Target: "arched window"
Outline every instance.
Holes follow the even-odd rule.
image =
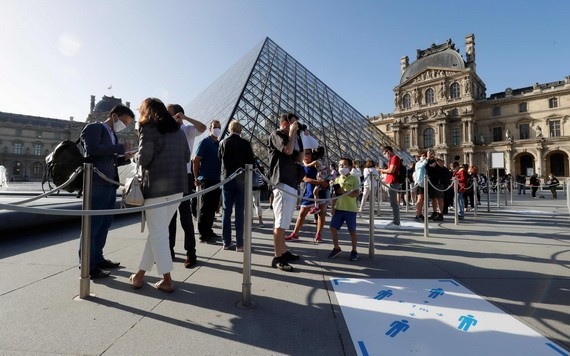
[[[405,109],[409,109],[411,106],[411,98],[409,94],[405,94],[403,97],[403,108]]]
[[[460,97],[460,87],[459,83],[455,82],[451,84],[450,89],[450,95],[452,99],[456,99]]]
[[[555,153],[550,156],[550,169],[551,173],[555,176],[564,176],[565,174],[564,166],[565,158],[564,160],[564,155],[560,153]]]
[[[434,90],[430,88],[426,90],[425,95],[425,100],[426,104],[430,104],[434,103]]]
[[[424,148],[429,148],[434,146],[435,144],[435,132],[433,128],[427,128],[424,132]]]

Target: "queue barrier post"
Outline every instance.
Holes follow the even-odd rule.
[[[252,209],[253,199],[252,193],[253,187],[253,181],[252,177],[253,171],[253,164],[246,164],[245,166],[244,203],[244,233],[243,266],[242,298],[242,299],[238,304],[239,307],[244,308],[250,308],[254,306],[254,304],[251,300],[251,255],[252,225],[253,213]]]
[[[512,176],[510,178],[510,202],[512,206],[513,204],[513,198],[514,182]]]
[[[487,185],[487,212],[490,212],[490,204],[491,188],[490,181],[488,181],[486,187]]]
[[[423,183],[424,189],[424,200],[423,204],[424,216],[424,236],[425,238],[429,237],[428,212],[429,192],[428,194],[429,188],[429,180],[426,173],[426,175],[424,175]]]
[[[81,264],[80,287],[79,298],[84,299],[90,296],[90,257],[91,235],[91,215],[82,215],[81,234]],[[92,163],[84,163],[83,170],[83,197],[82,210],[91,210],[92,183],[93,165]]]
[[[477,179],[473,179],[473,192],[474,210],[474,216],[477,217],[478,207],[479,201],[477,197],[478,197],[479,192],[478,188],[479,189],[477,181]]]
[[[458,209],[458,199],[460,199],[459,195],[458,194],[458,179],[457,177],[453,177],[453,181],[454,199],[454,215],[455,225],[457,225],[459,224]]]
[[[374,248],[375,250],[374,241],[374,221],[375,213],[374,215],[375,197],[375,183],[372,178],[370,182],[369,207],[369,258],[372,259],[374,258]]]
[[[566,188],[566,190],[567,206],[570,214],[570,178],[567,178],[565,186]]]
[[[405,190],[404,201],[406,205],[406,212],[409,212],[410,208],[409,199],[410,201],[411,196],[410,187],[410,183],[408,178],[406,176],[405,183]]]

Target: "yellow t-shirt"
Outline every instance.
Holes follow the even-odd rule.
[[[345,196],[338,198],[335,207],[336,210],[340,210],[352,212],[358,212],[358,208],[357,204],[356,197]],[[334,183],[340,185],[347,193],[360,185],[359,180],[354,176],[350,174],[346,176],[342,176],[342,175],[335,179]]]

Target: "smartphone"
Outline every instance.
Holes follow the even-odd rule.
[[[340,184],[336,183],[338,184],[334,184],[333,186],[333,190],[335,193],[340,190],[341,187]]]

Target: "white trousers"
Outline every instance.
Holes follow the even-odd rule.
[[[260,190],[254,190],[252,191],[253,201],[253,207],[256,215],[254,216],[261,217],[262,215],[262,209],[260,203]]]
[[[167,206],[146,210],[146,223],[149,232],[141,261],[139,266],[139,270],[150,271],[156,261],[157,270],[158,274],[162,275],[170,272],[173,268],[173,261],[170,253],[169,240],[169,233],[168,226],[175,212],[176,212],[180,204],[172,204]],[[167,196],[145,199],[144,205],[150,205],[173,200],[182,197],[183,193],[177,193]]]
[[[363,190],[363,194],[361,199],[361,203],[360,206],[359,211],[362,211],[363,208],[366,203],[366,201],[368,198],[370,194],[370,187],[365,186]]]

